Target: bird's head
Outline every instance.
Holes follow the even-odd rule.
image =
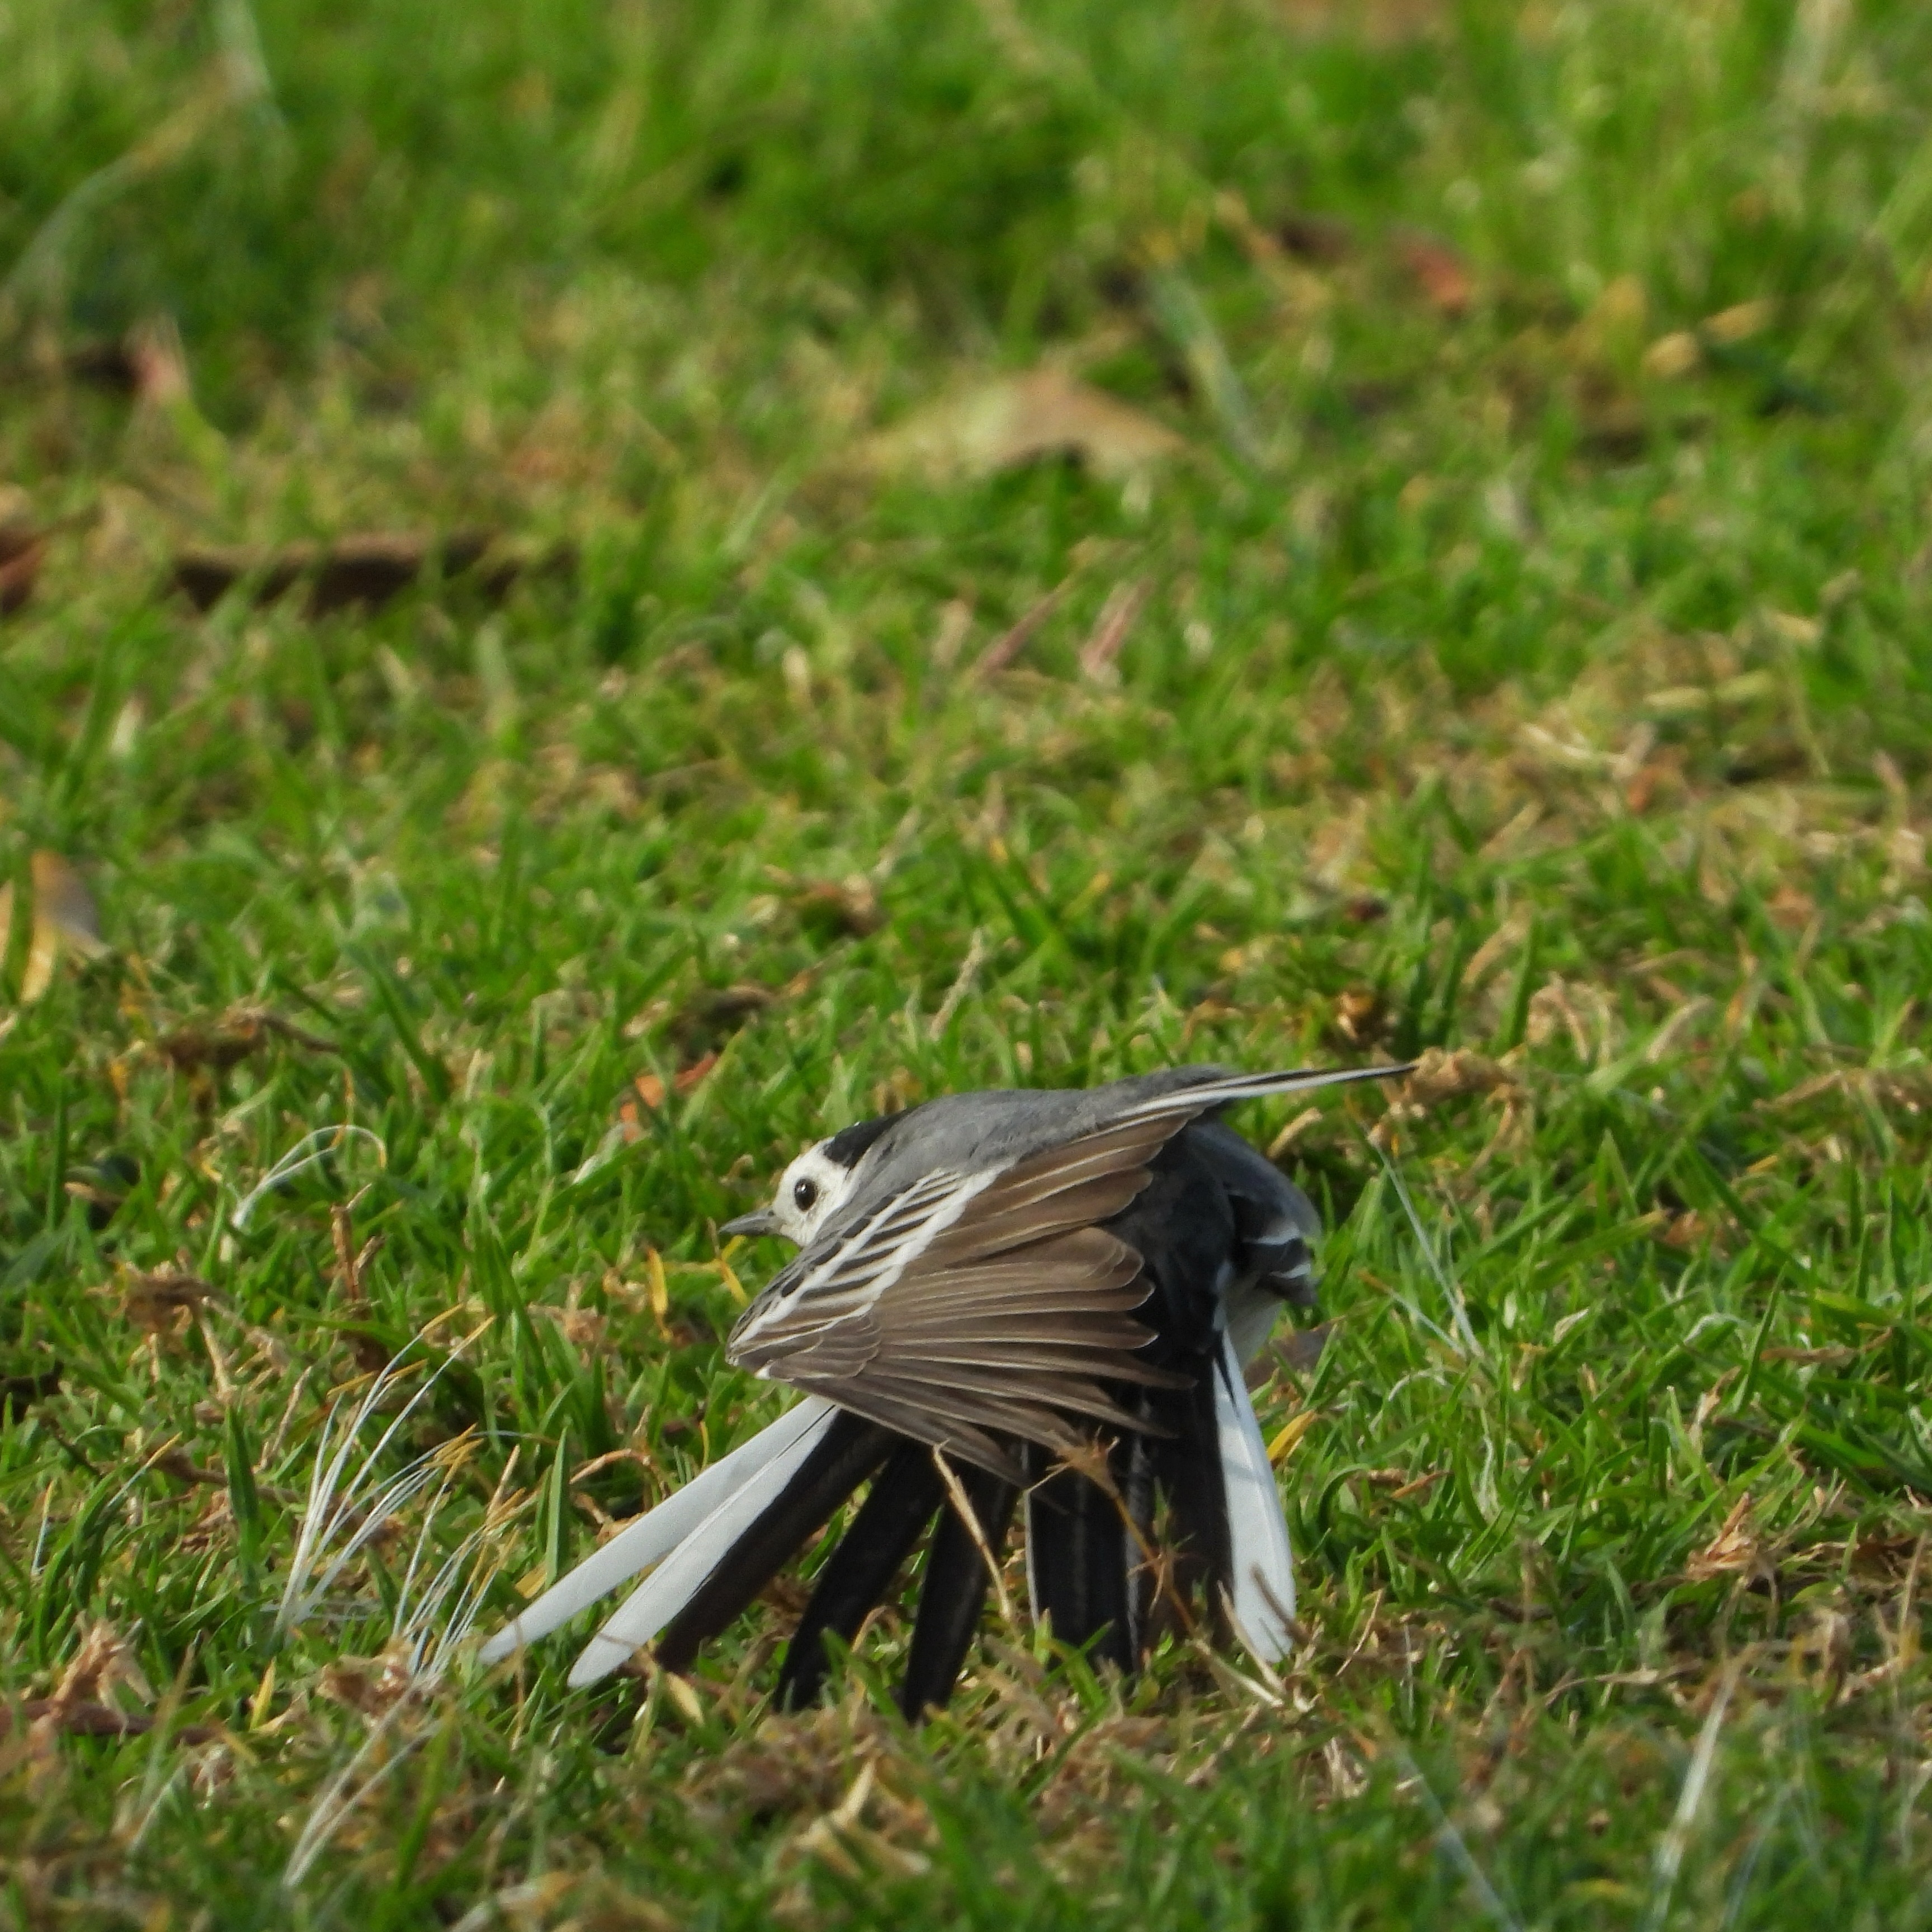
[[[821,1141],[801,1154],[784,1171],[770,1205],[725,1222],[719,1232],[725,1235],[778,1235],[800,1246],[806,1245],[848,1195],[854,1181],[854,1167],[842,1163],[829,1152],[832,1141]]]

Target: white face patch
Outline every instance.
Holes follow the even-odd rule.
[[[781,1234],[800,1246],[805,1246],[842,1202],[853,1182],[853,1171],[839,1165],[824,1154],[822,1142],[805,1151],[790,1164],[781,1179],[771,1211]]]

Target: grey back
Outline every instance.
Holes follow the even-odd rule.
[[[911,1183],[940,1168],[965,1174],[1008,1164],[1112,1125],[1144,1101],[1228,1077],[1228,1069],[1210,1065],[1163,1070],[1090,1089],[981,1090],[940,1096],[895,1117],[875,1136],[854,1166],[855,1186],[839,1210],[819,1232],[813,1246],[836,1240]],[[1268,1164],[1244,1142],[1239,1143],[1263,1167]]]

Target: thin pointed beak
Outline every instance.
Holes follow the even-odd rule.
[[[771,1209],[763,1208],[737,1217],[722,1225],[718,1232],[727,1236],[756,1237],[776,1234],[781,1231]]]

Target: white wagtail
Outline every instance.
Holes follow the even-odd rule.
[[[1314,1208],[1265,1157],[1214,1116],[1237,1102],[1406,1072],[1384,1067],[1246,1075],[1214,1066],[1174,1069],[1082,1091],[988,1091],[948,1096],[843,1130],[792,1162],[770,1206],[725,1225],[727,1234],[782,1235],[800,1250],[744,1311],[727,1343],[730,1361],[805,1390],[806,1400],[620,1532],[488,1642],[486,1663],[532,1641],[640,1572],[651,1572],[578,1657],[569,1683],[594,1684],[654,1640],[660,1666],[683,1671],[868,1478],[869,1492],[819,1574],[780,1672],[778,1701],[794,1707],[816,1698],[829,1666],[826,1637],[851,1642],[934,1517],[901,1697],[909,1716],[945,1702],[965,1658],[1017,1498],[1024,1496],[1028,1582],[1034,1613],[1094,1659],[1132,1670],[1147,1640],[1157,1588],[1180,1602],[1204,1586],[1211,1614],[1270,1662],[1286,1652],[1294,1593],[1287,1525],[1243,1373],[1285,1304],[1312,1301]]]

